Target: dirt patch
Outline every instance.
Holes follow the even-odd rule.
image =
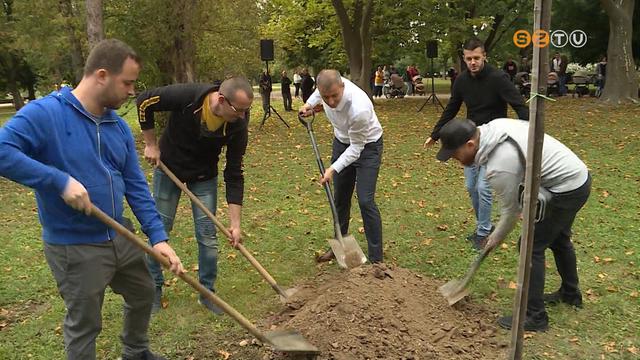
[[[28,300],[23,302],[4,307],[0,307],[0,331],[7,330],[13,324],[26,321],[30,318],[39,316],[49,310],[51,304],[39,302],[32,300]]]
[[[494,320],[496,316],[482,307],[464,300],[450,308],[437,289],[441,283],[402,268],[389,268],[384,265],[369,265],[336,274],[322,273],[299,290],[287,304],[285,309],[265,321],[261,328],[289,328],[298,330],[323,353],[317,359],[487,359],[504,357],[507,345],[503,336],[498,335]],[[292,358],[281,354],[270,352],[264,348],[259,358],[266,359]]]

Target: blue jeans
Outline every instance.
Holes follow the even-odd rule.
[[[196,239],[198,243],[198,262],[199,268],[198,273],[200,284],[213,291],[217,273],[217,257],[218,245],[215,225],[202,210],[192,203],[192,212],[194,220]],[[159,169],[155,169],[153,176],[153,196],[166,231],[170,232],[173,226],[181,191],[171,179]],[[216,213],[217,193],[217,177],[206,181],[186,183],[188,188],[212,213]],[[161,265],[154,259],[147,257],[150,272],[157,287],[161,287],[164,282]]]
[[[559,75],[558,78],[558,83],[559,81],[558,87],[559,95],[565,95],[567,94],[567,90],[566,83],[567,78],[566,74],[564,75]]]
[[[476,232],[478,236],[487,236],[491,230],[492,192],[489,184],[486,178],[486,166],[471,165],[473,166],[464,166],[465,184],[471,198],[477,222]]]

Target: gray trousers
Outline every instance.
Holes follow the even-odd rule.
[[[85,359],[96,359],[96,348],[95,341],[102,328],[101,311],[106,287],[110,286],[114,292],[124,297],[124,318],[121,338],[124,356],[135,356],[148,348],[147,332],[149,323],[154,292],[154,286],[143,256],[143,251],[126,239],[119,236],[111,241],[95,244],[67,245],[44,245],[44,253],[66,307],[67,311],[64,321],[64,342],[68,360]]]

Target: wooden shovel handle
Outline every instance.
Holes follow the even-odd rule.
[[[215,216],[187,187],[183,182],[179,180],[163,162],[159,161],[158,167],[189,197],[194,204],[198,207],[213,221],[216,226],[227,238],[231,239],[231,234],[229,231]],[[242,244],[238,244],[237,248],[240,252],[271,286],[274,290],[284,297],[287,297],[285,291],[277,284],[275,280],[266,270],[250,253]]]
[[[196,280],[185,273],[177,275],[184,281],[190,285],[201,294],[212,302],[239,323],[244,328],[258,339],[264,343],[271,343],[252,323],[236,310],[205,287]],[[91,210],[92,215],[113,229],[128,240],[135,244],[148,254],[154,258],[166,268],[170,268],[170,263],[168,259],[155,252],[149,244],[138,237],[122,225],[103,212],[93,204]]]

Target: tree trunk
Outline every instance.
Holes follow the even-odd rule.
[[[77,35],[76,28],[74,23],[76,17],[73,12],[73,8],[70,0],[59,0],[58,4],[58,8],[64,20],[64,25],[71,47],[71,62],[74,73],[74,80],[75,84],[79,83],[82,78],[83,72],[83,67],[84,59],[82,51],[82,46],[80,40]]]
[[[196,0],[182,0],[173,2],[173,17],[176,21],[175,26],[173,42],[171,49],[171,59],[173,70],[172,79],[174,83],[195,82],[195,68],[194,64],[195,54],[195,45],[193,39],[193,34],[194,30],[193,26],[194,20],[193,18],[196,10]]]
[[[104,39],[103,16],[103,4],[102,0],[86,0],[87,22],[87,35],[90,49],[94,47],[97,43]]]
[[[351,80],[371,97],[370,77],[371,67],[372,40],[370,33],[370,26],[373,10],[373,0],[367,0],[365,5],[362,0],[356,0],[354,4],[353,21],[350,20],[342,0],[332,0],[332,4],[338,17],[342,32],[344,47],[348,57]]]
[[[631,102],[638,103],[638,78],[635,70],[632,49],[632,15],[634,12],[634,4],[635,0],[601,0],[601,3],[609,17],[609,24],[610,28],[607,54],[606,81],[601,100],[609,103],[618,104],[626,102]]]

